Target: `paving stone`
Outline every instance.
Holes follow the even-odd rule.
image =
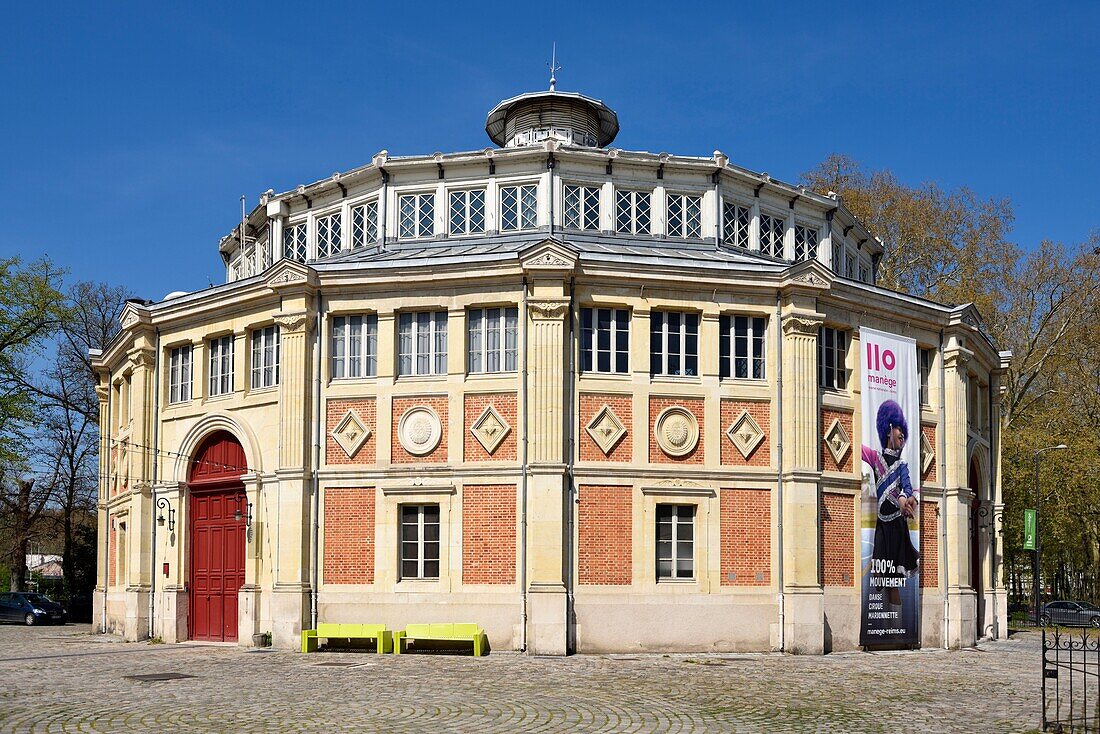
[[[560,659],[497,652],[485,658],[417,654],[377,656],[369,653],[320,653],[309,655],[280,651],[253,654],[236,647],[129,643],[93,633],[89,626],[31,627],[0,625],[0,732],[335,732],[342,731],[437,732],[835,732],[1025,732],[1039,729],[1040,639],[1032,632],[965,651],[929,650],[896,654],[837,654],[817,657],[780,655],[684,655],[576,656]],[[126,676],[177,673],[195,677],[143,682]]]

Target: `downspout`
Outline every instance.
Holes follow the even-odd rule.
[[[519,395],[521,419],[520,458],[521,467],[520,510],[521,519],[520,530],[520,565],[521,609],[521,652],[527,652],[528,612],[527,583],[527,535],[528,523],[527,514],[528,464],[528,390],[527,386],[528,372],[528,305],[527,280],[525,275],[522,281],[521,306],[523,337],[523,346],[520,350],[520,372]]]
[[[151,499],[151,580],[149,610],[149,636],[151,640],[154,636],[155,597],[157,572],[156,567],[157,537],[156,506],[156,487],[158,476],[159,442],[159,400],[161,340],[159,327],[156,327],[156,348],[153,363],[154,374],[153,383],[153,411],[152,442],[153,446],[152,459],[152,479],[150,487]]]
[[[549,237],[554,237],[554,218],[555,214],[554,205],[554,201],[556,193],[555,176],[554,174],[556,161],[552,151],[548,156],[547,163],[547,168],[549,172],[549,194],[548,199],[549,207]]]
[[[389,175],[384,168],[380,168],[381,178],[381,184],[379,189],[378,202],[378,231],[376,235],[378,243],[378,249],[385,252],[386,236],[386,219],[387,185],[389,181]]]
[[[321,359],[322,304],[323,296],[318,290],[317,298],[315,332],[314,377],[314,415],[313,438],[313,484],[311,538],[311,629],[317,629],[318,617],[318,585],[319,581],[318,562],[319,540],[319,473],[320,451],[321,416],[320,402],[321,384],[320,377]]]
[[[997,471],[999,463],[996,459],[999,439],[993,425],[993,400],[992,379],[987,386],[987,423],[990,436],[989,507],[989,521],[991,578],[990,593],[992,600],[992,640],[998,639],[997,595],[997,555],[996,512],[997,498],[995,492]]]
[[[101,630],[102,634],[107,634],[107,607],[110,582],[109,572],[111,547],[110,543],[112,518],[108,504],[105,508],[108,519],[108,525],[105,535],[106,565],[103,592],[103,601],[101,613]],[[106,455],[106,469],[102,474],[108,483],[110,482],[111,462],[111,455],[112,405],[108,401],[107,410],[107,425],[108,431],[104,447],[107,448]],[[108,395],[112,396],[113,371],[108,370]],[[110,492],[108,487],[108,497]]]
[[[722,204],[720,194],[720,169],[714,172],[712,178],[714,185],[715,242],[716,250],[720,249],[722,238],[723,229],[722,214]]]
[[[568,341],[569,345],[568,370],[565,417],[566,421],[565,431],[567,452],[566,469],[568,488],[565,504],[567,515],[567,529],[566,556],[564,565],[567,599],[566,639],[568,652],[575,631],[571,622],[575,617],[574,578],[574,530],[577,499],[577,487],[575,479],[575,405],[576,333],[574,326],[574,310],[575,276],[570,276],[569,308],[567,314]]]
[[[778,645],[780,653],[785,650],[785,610],[784,577],[783,518],[783,391],[783,347],[781,297],[777,292],[776,300],[777,388],[776,410],[777,422],[776,420],[777,482],[777,542],[778,556],[777,560],[778,608]]]
[[[944,350],[944,333],[941,328],[940,335],[940,370],[941,374],[940,397],[940,424],[937,432],[938,454],[938,477],[941,488],[940,508],[941,512],[940,535],[940,545],[943,567],[942,571],[943,579],[943,645],[945,649],[950,649],[949,624],[949,601],[948,588],[949,578],[946,497],[946,466],[944,456],[946,441],[945,435],[946,427],[946,370]]]

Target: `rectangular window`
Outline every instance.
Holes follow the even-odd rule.
[[[439,375],[447,373],[447,321],[448,315],[446,311],[406,313],[399,314],[399,346],[398,375]]]
[[[855,279],[856,261],[857,257],[854,251],[847,249],[846,253],[844,274],[846,278]]]
[[[565,185],[564,190],[564,224],[566,228],[595,231],[599,230],[599,212],[600,188],[593,186],[587,186]]]
[[[720,378],[749,379],[765,379],[765,355],[766,319],[762,317],[723,315],[720,319]]]
[[[169,403],[176,403],[190,401],[192,397],[192,345],[184,345],[171,350],[169,364]]]
[[[859,281],[866,283],[871,283],[870,268],[865,261],[861,261],[859,265]]]
[[[466,191],[452,191],[449,195],[449,229],[451,235],[463,235],[481,233],[485,231],[485,189],[474,189]]]
[[[629,311],[625,309],[597,308],[581,308],[581,332],[580,355],[582,372],[617,373],[624,374],[629,371]]]
[[[834,234],[831,239],[832,247],[832,271],[838,275],[844,274],[843,265],[843,255],[844,249],[842,240]]]
[[[256,389],[272,387],[278,385],[279,375],[279,326],[270,326],[252,331],[251,388]]]
[[[440,508],[438,504],[427,504],[423,505],[400,505],[401,529],[401,579],[439,579],[440,537]]]
[[[657,513],[656,534],[657,579],[694,579],[694,505],[670,505],[660,504],[656,506]]]
[[[500,225],[501,231],[510,231],[532,229],[537,226],[537,183],[518,186],[505,186],[500,189],[500,206],[501,210]]]
[[[372,243],[377,239],[378,201],[374,200],[362,205],[357,206],[352,209],[352,248],[359,248]]]
[[[209,386],[208,395],[213,396],[233,393],[234,351],[234,338],[231,334],[217,339],[212,340],[208,343],[209,357]]]
[[[616,190],[616,232],[632,234],[651,234],[651,192]]]
[[[342,215],[337,213],[324,217],[320,217],[316,220],[317,248],[317,258],[323,258],[337,254],[342,248]]]
[[[399,197],[398,216],[398,236],[402,239],[409,239],[431,237],[435,235],[435,197],[434,193],[403,195]]]
[[[820,327],[818,341],[818,352],[820,371],[820,386],[829,389],[842,390],[846,389],[847,383],[846,357],[847,351],[847,335],[845,331],[828,327]]]
[[[751,208],[732,202],[725,202],[723,208],[724,230],[724,243],[738,247],[749,248],[749,237],[751,218]]]
[[[377,314],[338,316],[332,318],[331,367],[331,375],[333,379],[372,377],[377,373]]]
[[[693,238],[701,238],[701,197],[691,195],[667,194],[667,233],[670,237]]]
[[[299,224],[286,226],[283,231],[283,251],[284,257],[301,263],[305,263],[308,257],[307,234],[306,223]]]
[[[506,371],[513,371],[517,369],[517,343],[518,309],[514,307],[504,308],[470,309],[468,321],[468,372],[473,373],[486,373]]]
[[[651,375],[686,376],[698,376],[698,325],[699,317],[697,313],[668,312],[654,311],[651,315]]]
[[[760,215],[760,250],[763,254],[780,259],[784,258],[784,246],[785,220],[779,217],[764,214]]]
[[[930,405],[929,385],[929,381],[932,359],[932,349],[918,348],[917,352],[918,360],[919,384],[919,390],[920,404],[925,406]]]
[[[815,259],[817,254],[818,238],[818,229],[800,225],[796,225],[794,229],[795,249],[795,262],[801,262],[807,260]]]

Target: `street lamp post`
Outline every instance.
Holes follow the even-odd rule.
[[[1042,453],[1054,450],[1063,450],[1068,448],[1064,443],[1037,450],[1034,454],[1036,529],[1033,576],[1033,590],[1036,627],[1039,626],[1041,614],[1040,605],[1040,595],[1041,549],[1042,545],[1040,527],[1040,508],[1041,502],[1039,478],[1039,460]]]

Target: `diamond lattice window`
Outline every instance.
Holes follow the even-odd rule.
[[[697,196],[676,194],[669,194],[667,198],[667,233],[669,237],[697,238],[701,237],[701,197]]]
[[[342,248],[342,219],[341,214],[337,213],[325,217],[321,217],[316,220],[318,258],[322,258],[337,254]]]
[[[814,259],[816,255],[818,243],[818,233],[816,229],[810,227],[798,225],[794,228],[795,251],[795,262],[801,262],[807,260]]]
[[[599,187],[567,185],[564,188],[564,222],[566,228],[595,231],[599,229]]]
[[[462,235],[480,233],[485,232],[485,189],[475,189],[467,191],[452,191],[449,195],[449,230],[451,235]]]
[[[308,257],[307,233],[306,224],[302,223],[285,227],[283,231],[283,248],[284,257],[301,263],[305,263]]]
[[[352,209],[352,248],[359,248],[374,241],[377,236],[378,201],[371,201]]]
[[[650,234],[651,228],[651,193],[640,191],[628,191],[616,190],[616,232],[631,234]]]
[[[733,202],[725,202],[723,209],[724,231],[724,242],[737,247],[748,248],[751,217],[751,209]]]
[[[508,186],[500,188],[501,224],[500,228],[503,232],[536,228],[537,222],[537,183],[518,186]]]
[[[760,251],[764,254],[781,260],[784,256],[784,246],[785,220],[779,217],[763,214],[760,218]]]
[[[398,236],[402,239],[411,239],[435,236],[435,195],[431,193],[419,194],[403,195],[399,197],[398,212]]]

